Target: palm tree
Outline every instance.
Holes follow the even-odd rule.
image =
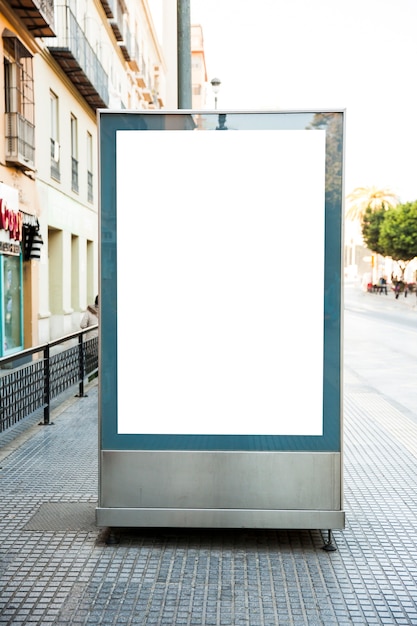
[[[346,197],[347,205],[345,216],[351,221],[357,221],[362,222],[362,219],[367,208],[369,207],[373,210],[380,208],[383,206],[387,209],[396,206],[399,202],[399,198],[393,191],[388,188],[380,189],[374,186],[369,187],[357,187]]]

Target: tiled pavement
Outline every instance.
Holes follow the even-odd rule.
[[[417,422],[347,371],[345,375],[345,490],[346,530],[334,532],[337,552],[322,551],[323,539],[319,531],[193,530],[123,529],[118,545],[106,545],[104,532],[94,527],[94,510],[97,497],[97,385],[93,383],[86,398],[70,398],[53,417],[54,426],[33,426],[13,442],[0,437],[0,546],[0,624],[21,625],[93,625],[232,626],[319,625],[330,626],[391,624],[417,625],[417,537],[416,528]]]

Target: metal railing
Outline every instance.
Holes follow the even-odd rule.
[[[0,358],[0,433],[39,410],[43,409],[43,424],[48,425],[50,421],[51,400],[78,383],[78,396],[83,398],[85,378],[97,372],[98,368],[98,339],[97,332],[98,326],[92,326],[87,329],[73,333],[64,337],[36,347],[21,351],[11,356]]]
[[[38,7],[43,16],[49,25],[53,26],[54,22],[54,0],[34,0],[33,4]],[[30,11],[27,12],[30,13]]]
[[[53,55],[56,54],[60,57],[63,48],[70,53],[78,65],[82,72],[83,76],[74,67],[70,67],[68,72],[67,62],[70,62],[65,57],[65,66],[68,77],[74,82],[74,77],[76,76],[75,86],[79,89],[83,79],[88,81],[89,85],[84,84],[84,87],[92,87],[99,96],[103,102],[107,106],[109,102],[108,76],[95,52],[71,9],[65,4],[55,4],[55,24],[58,37],[48,39],[48,47]]]
[[[87,200],[92,203],[94,198],[93,193],[93,174],[91,171],[87,171]]]
[[[60,182],[60,152],[59,143],[54,139],[50,137],[51,157],[51,167],[50,174],[51,172],[51,177]]]
[[[78,176],[78,161],[75,157],[71,157],[72,168],[71,169],[71,187],[73,191],[78,193],[79,189]]]
[[[33,169],[35,158],[35,125],[19,113],[15,112],[9,112],[4,115],[6,115],[6,133],[5,137],[6,141],[6,160],[15,163],[19,163]]]

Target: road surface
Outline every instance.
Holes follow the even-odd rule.
[[[406,301],[403,295],[396,301],[393,294],[376,294],[364,292],[356,285],[349,284],[345,286],[344,307],[344,365],[345,377],[351,373],[367,385],[382,394],[393,403],[405,409],[405,413],[417,421],[417,299],[415,294],[409,294]]]

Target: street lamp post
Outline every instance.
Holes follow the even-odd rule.
[[[221,82],[219,78],[214,78],[211,80],[211,84],[215,98],[215,111],[217,108],[217,95],[219,91],[221,83]]]
[[[190,5],[190,0],[177,0],[177,57],[178,79],[178,109],[192,109],[192,91],[191,48]]]

